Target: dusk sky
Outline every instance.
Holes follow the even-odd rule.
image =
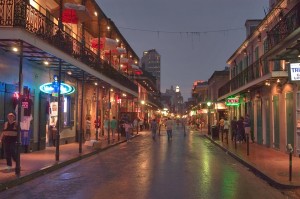
[[[268,9],[268,0],[153,0],[149,1],[143,0],[96,0],[107,17],[111,18],[133,49],[140,59],[144,50],[156,49],[161,56],[161,91],[164,92],[172,86],[178,85],[185,101],[191,96],[192,85],[195,80],[208,80],[215,70],[223,70],[229,57],[230,57],[246,38],[245,26],[244,26],[246,19],[262,19],[265,15]]]

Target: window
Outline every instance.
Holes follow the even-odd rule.
[[[63,106],[63,122],[64,126],[71,126],[71,100],[70,96],[66,96],[64,97]]]

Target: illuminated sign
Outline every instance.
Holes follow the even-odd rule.
[[[40,90],[45,93],[52,94],[53,96],[57,96],[58,94],[58,83],[59,82],[55,81],[51,83],[46,83],[40,86]],[[75,92],[75,88],[74,87],[64,83],[61,83],[60,88],[60,92],[62,95],[64,94],[68,95],[66,94],[70,94],[74,92]]]
[[[300,63],[290,63],[290,68],[289,73],[291,82],[292,81],[299,81],[300,79]]]
[[[239,98],[237,97],[233,97],[235,98],[227,98],[226,101],[226,105],[229,106],[239,106],[240,102],[239,104]]]

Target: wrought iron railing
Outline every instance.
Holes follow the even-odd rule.
[[[268,48],[267,50],[269,51],[290,35],[295,30],[300,27],[300,2],[295,7],[290,10],[286,15],[282,17],[279,21],[267,34]],[[269,73],[268,67],[268,63],[265,59],[261,61],[257,61],[252,64],[239,74],[231,79],[224,85],[220,88],[218,92],[218,96],[220,97],[237,89],[256,79],[257,79]],[[276,71],[278,69],[274,68],[272,71]]]
[[[300,27],[300,3],[298,3],[295,7],[290,10],[286,15],[279,19],[279,21],[268,33],[268,50],[272,50],[271,49],[282,41],[294,31],[298,28]]]
[[[23,28],[30,32],[34,34],[39,38],[45,41],[54,46],[58,49],[70,55],[76,59],[84,63],[95,70],[102,74],[136,92],[138,91],[138,87],[135,83],[119,72],[106,61],[99,58],[93,51],[88,48],[84,42],[77,36],[73,33],[69,34],[59,28],[60,27],[49,18],[29,4],[22,0],[15,1],[0,1],[0,27],[18,27]]]
[[[264,76],[268,74],[272,71],[279,71],[277,70],[283,71],[281,68],[277,68],[275,67],[269,71],[269,67],[266,67],[266,60],[260,60],[260,59],[255,62],[249,66],[236,76],[229,80],[226,84],[219,88],[218,92],[218,96],[220,97],[225,95],[251,82]],[[285,67],[284,71],[286,71],[287,70]]]

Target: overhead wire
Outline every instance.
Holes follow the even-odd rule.
[[[174,31],[160,30],[142,29],[138,28],[124,27],[118,27],[121,29],[137,31],[146,32],[151,32],[159,34],[161,33],[174,34],[193,34],[191,35],[202,34],[212,33],[225,32],[232,31],[241,30],[244,28],[242,27],[232,28],[224,29],[214,30],[196,31]]]

